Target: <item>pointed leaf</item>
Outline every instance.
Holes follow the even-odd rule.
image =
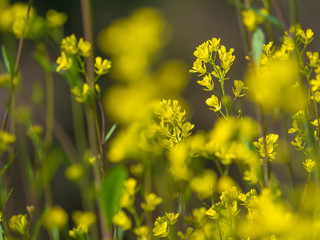
[[[2,47],[2,54],[5,66],[12,79],[13,79],[15,73],[14,64],[11,56],[9,52],[5,46],[3,44]]]
[[[113,124],[113,125],[109,131],[106,135],[104,142],[105,144],[107,142],[115,130],[117,126],[117,123]]]
[[[109,227],[111,230],[112,224],[112,220],[113,216],[117,213],[120,208],[120,201],[124,184],[124,182],[127,178],[128,173],[125,167],[121,165],[119,165],[112,168],[112,169],[105,178],[102,183],[101,195],[102,199],[102,205],[104,209],[105,216]]]

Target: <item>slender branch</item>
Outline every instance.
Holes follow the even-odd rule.
[[[23,30],[22,34],[19,41],[18,51],[17,53],[15,65],[15,69],[13,77],[11,80],[12,84],[14,80],[17,77],[20,67],[22,52],[24,44],[24,37],[26,32],[27,26],[29,20],[30,12],[33,1],[34,0],[29,0],[26,18],[26,23]],[[10,113],[13,96],[14,90],[14,84],[11,85],[11,86],[9,99],[2,123],[1,128],[2,132],[6,127],[7,123],[9,114]]]
[[[284,29],[288,30],[289,28],[289,24],[287,19],[286,18],[282,8],[279,2],[279,0],[273,0],[273,5],[276,13],[284,28]]]

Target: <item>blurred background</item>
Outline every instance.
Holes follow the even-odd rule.
[[[181,80],[181,89],[171,92],[167,88],[162,89],[156,97],[161,99],[169,97],[173,99],[177,98],[181,99],[183,108],[187,108],[189,121],[195,125],[194,132],[200,129],[208,130],[212,127],[216,118],[214,112],[207,107],[205,100],[210,97],[209,93],[202,90],[201,86],[196,82],[200,78],[195,74],[189,73],[195,59],[193,54],[197,46],[212,38],[221,38],[221,44],[225,45],[227,49],[234,48],[235,61],[228,75],[231,81],[226,84],[227,91],[231,96],[233,80],[243,80],[247,64],[245,57],[248,53],[241,35],[242,25],[239,21],[240,16],[232,1],[220,0],[92,0],[92,7],[95,54],[109,59],[114,62],[112,49],[108,49],[108,40],[100,40],[105,29],[115,25],[118,18],[126,19],[138,9],[144,7],[156,8],[160,15],[164,30],[160,40],[164,43],[152,56],[151,68],[155,71],[153,81],[159,80],[162,75],[166,77],[166,72],[161,72],[164,62],[174,59],[179,62],[170,62],[179,65],[181,71],[172,74]],[[48,1],[34,0],[34,6],[39,16],[45,16],[48,10],[52,9],[67,14],[68,19],[64,27],[65,37],[74,33],[79,38],[83,36],[81,9],[80,0],[62,0]],[[34,51],[34,43],[27,39],[23,52],[21,66],[21,73],[23,81],[23,87],[18,91],[19,97],[17,101],[27,105],[31,104],[36,82],[44,82],[44,72],[32,56]],[[55,116],[57,121],[74,141],[73,121],[70,116],[71,108],[70,100],[71,96],[68,84],[60,75],[55,73],[54,78],[55,106]],[[314,32],[315,39],[311,45],[309,50],[319,51],[320,37],[320,27],[318,19],[320,7],[320,1],[315,0],[298,1],[298,19],[303,29],[311,28]],[[64,173],[62,168],[60,173],[55,178],[52,188],[58,194],[54,194],[54,202],[62,205],[66,209],[74,209],[81,208],[78,198],[78,190],[72,187],[72,183],[58,178]],[[129,80],[112,72],[100,80],[103,94],[116,85],[131,84]],[[20,201],[19,196],[23,198],[24,192],[14,192],[11,204],[19,207],[15,207],[15,212],[24,211],[26,201]],[[250,115],[255,116],[255,108],[250,102],[243,100],[242,105],[243,115]],[[49,54],[51,62],[55,62],[60,53],[59,46],[53,46],[50,50]],[[44,106],[34,109],[34,114],[38,116],[38,123],[44,124]],[[1,90],[0,95],[1,104],[0,109],[3,114],[8,96],[6,91]],[[281,0],[280,3],[286,17],[289,18],[288,0]],[[116,114],[107,118],[107,127],[110,128],[115,121],[119,121]],[[275,41],[280,41],[282,34],[280,30],[275,28]],[[17,185],[21,184],[23,177],[10,180]],[[11,37],[13,46],[19,44],[17,39]],[[112,98],[113,94],[124,93],[116,91],[103,99]],[[7,42],[3,33],[0,43]],[[170,79],[168,83],[174,86],[174,78]],[[105,106],[106,111],[116,111]],[[138,94],[137,102],[143,96]],[[256,1],[259,8],[260,1]],[[270,13],[275,15],[275,11]],[[105,100],[105,104],[110,100]]]

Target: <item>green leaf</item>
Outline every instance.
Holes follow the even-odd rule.
[[[256,65],[258,67],[260,66],[260,62],[261,56],[263,52],[263,45],[265,42],[265,36],[263,32],[260,28],[256,28],[258,29],[253,33],[252,44],[253,58]]]
[[[102,199],[102,207],[103,207],[108,226],[109,226],[110,230],[112,226],[112,219],[115,214],[119,211],[120,207],[120,201],[124,184],[124,182],[127,178],[128,173],[126,168],[122,165],[118,165],[118,166],[113,167],[102,183],[101,195]]]
[[[5,46],[3,44],[2,46],[2,54],[5,66],[12,79],[14,78],[15,73],[15,69],[13,61],[11,56],[9,52]]]
[[[3,240],[3,231],[1,223],[0,226],[0,240]]]
[[[12,163],[14,158],[16,157],[17,153],[16,153],[12,155],[8,163],[4,165],[4,166],[1,170],[0,176],[3,176],[4,174],[8,169]]]
[[[109,131],[106,135],[104,142],[105,144],[107,142],[115,130],[117,126],[117,123],[113,124],[113,125]]]

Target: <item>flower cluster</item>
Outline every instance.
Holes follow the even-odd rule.
[[[224,85],[224,81],[228,79],[226,76],[232,65],[236,57],[233,54],[234,50],[232,47],[228,52],[225,46],[220,44],[220,39],[214,38],[212,40],[208,40],[196,48],[194,54],[197,58],[193,64],[193,68],[189,72],[197,73],[201,76],[203,76],[202,80],[197,81],[199,85],[203,86],[205,91],[209,91],[213,93],[211,97],[206,100],[206,104],[210,107],[210,109],[216,112],[220,112],[223,117],[227,118],[229,114],[229,110],[236,98],[244,96],[244,94],[241,94],[242,90],[246,88],[241,80],[234,80],[234,84],[235,88],[233,90],[234,96],[233,100],[227,95],[225,89]],[[216,90],[213,78],[217,78],[220,83],[221,87],[221,91]],[[221,104],[223,104],[225,108],[226,114],[223,114]],[[213,69],[212,71],[206,68],[208,63]],[[215,63],[219,61],[219,64]]]

